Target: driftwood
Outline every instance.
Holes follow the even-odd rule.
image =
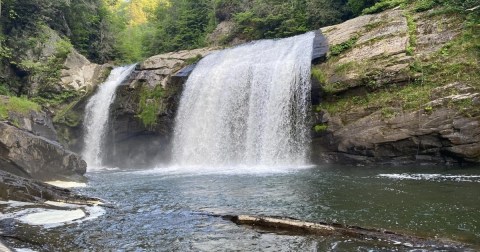
[[[453,247],[458,248],[465,247],[465,244],[446,240],[431,239],[398,233],[381,229],[369,229],[356,226],[347,226],[340,224],[332,223],[334,224],[309,222],[296,219],[284,217],[270,216],[230,215],[220,216],[239,225],[245,225],[260,230],[282,234],[305,235],[336,236],[341,236],[350,238],[380,240],[392,243],[396,245],[408,247],[427,247],[440,249]]]

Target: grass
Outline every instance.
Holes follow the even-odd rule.
[[[414,6],[414,11],[419,12],[423,12],[429,10],[433,8],[438,4],[436,0],[416,0]]]
[[[30,111],[35,111],[37,112],[41,110],[41,106],[36,103],[31,101],[24,97],[8,97],[10,98],[4,100],[0,100],[0,119],[4,120],[9,118],[9,113],[11,112],[18,113],[23,115],[27,115]]]
[[[407,55],[411,55],[410,56],[414,55],[415,48],[417,43],[417,26],[413,16],[412,14],[406,11],[404,14],[406,18],[407,22],[409,39],[409,43],[406,49]]]
[[[161,101],[164,96],[164,91],[161,85],[157,85],[153,90],[148,87],[144,86],[141,91],[140,95],[139,114],[137,115],[145,126],[150,127],[155,126],[157,122],[158,116],[161,110]]]
[[[362,11],[362,14],[371,14],[378,13],[387,9],[393,8],[401,5],[406,3],[406,0],[381,0],[371,7],[367,8]]]
[[[316,79],[319,83],[324,84],[327,82],[327,77],[323,71],[317,68],[312,68],[311,70],[311,74],[314,79]]]
[[[189,58],[185,60],[185,64],[188,65],[196,64],[197,63],[203,58],[202,55],[198,54],[195,57]]]
[[[355,35],[348,40],[342,43],[335,45],[331,46],[330,51],[331,56],[337,56],[349,50],[354,47],[354,46],[358,40],[358,35]]]
[[[380,21],[369,23],[366,25],[365,26],[365,32],[369,32],[380,27],[382,27],[386,25],[387,23],[388,25],[388,21],[384,20]]]
[[[318,124],[320,125],[315,125],[314,127],[314,131],[317,133],[321,133],[326,131],[328,129],[328,125],[326,124]]]

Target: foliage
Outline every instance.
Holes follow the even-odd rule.
[[[202,55],[198,54],[195,57],[189,58],[186,60],[185,59],[185,64],[187,65],[191,65],[197,63],[203,58]]]
[[[408,31],[409,39],[409,43],[406,49],[407,55],[413,55],[416,46],[417,40],[417,26],[413,16],[409,12],[405,12],[405,16],[407,21]]]
[[[328,125],[324,124],[318,124],[320,125],[315,125],[314,127],[314,131],[317,133],[325,132],[328,128]]]
[[[145,126],[150,127],[155,126],[157,122],[157,118],[161,110],[161,100],[164,96],[164,92],[163,88],[159,85],[158,85],[152,90],[148,87],[143,86],[140,95],[139,112],[138,116]]]
[[[11,95],[10,91],[7,85],[3,84],[4,83],[0,83],[0,95],[7,95],[5,96]]]
[[[206,45],[206,37],[207,33],[213,30],[215,24],[210,21],[213,14],[211,1],[205,0],[183,0],[181,1],[173,1],[170,6],[160,6],[157,11],[156,16],[156,20],[152,22],[157,28],[152,37],[145,41],[145,45],[148,50],[148,54],[152,55],[164,52],[175,51],[185,49],[190,49],[202,47]]]
[[[414,9],[416,12],[420,12],[432,9],[432,8],[438,4],[437,0],[419,0],[415,2]]]
[[[350,49],[355,45],[358,39],[358,36],[353,36],[348,40],[344,42],[330,47],[330,54],[333,56],[337,56]]]
[[[377,2],[372,6],[363,10],[362,13],[363,14],[372,14],[377,13],[383,11],[387,9],[393,8],[402,4],[406,3],[407,0],[381,0]]]
[[[312,68],[311,73],[312,77],[320,83],[323,84],[327,82],[327,77],[324,72],[320,69],[316,68]]]
[[[242,37],[249,40],[267,38],[278,38],[290,36],[302,33],[328,25],[340,22],[349,16],[349,12],[344,1],[334,0],[299,0],[295,1],[261,0],[253,1],[251,6],[243,11],[234,14],[233,18],[238,27],[238,36]]]
[[[17,64],[19,68],[29,73],[31,83],[32,82],[37,83],[38,87],[34,90],[30,90],[34,93],[38,93],[41,97],[48,98],[52,97],[52,92],[58,84],[60,80],[61,76],[61,69],[63,68],[63,64],[67,56],[70,52],[73,46],[66,40],[59,40],[55,46],[55,54],[49,56],[46,60],[42,61],[34,61],[29,59],[23,60]]]
[[[29,100],[25,97],[10,97],[7,99],[0,99],[0,119],[8,119],[9,115],[8,114],[10,111],[26,115],[28,112],[33,111],[37,111],[37,112],[41,110],[41,106]]]

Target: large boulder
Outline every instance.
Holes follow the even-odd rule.
[[[0,122],[0,166],[2,170],[24,177],[42,180],[64,179],[75,180],[79,180],[83,179],[82,175],[86,172],[86,163],[82,160],[80,156],[67,150],[58,143],[18,128],[5,122]]]
[[[68,55],[64,63],[63,68],[61,72],[61,85],[63,89],[87,92],[92,90],[105,79],[109,72],[112,66],[107,64],[101,65],[92,63],[86,58],[82,55],[77,52],[77,51],[73,49]]]

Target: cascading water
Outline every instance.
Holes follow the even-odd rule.
[[[307,124],[307,115],[309,111],[310,91],[310,73],[313,41],[315,34],[311,32],[306,34],[279,40],[265,40],[213,53],[200,61],[186,83],[182,96],[176,120],[173,144],[173,164],[177,166],[211,167],[242,166],[301,166],[307,163],[309,136]]]
[[[105,135],[108,121],[110,107],[115,98],[115,92],[117,88],[131,73],[135,68],[136,64],[127,66],[119,67],[112,70],[107,80],[99,86],[97,93],[91,97],[85,109],[84,125],[85,133],[84,138],[85,146],[82,155],[90,169],[102,166],[102,146],[104,135]]]

